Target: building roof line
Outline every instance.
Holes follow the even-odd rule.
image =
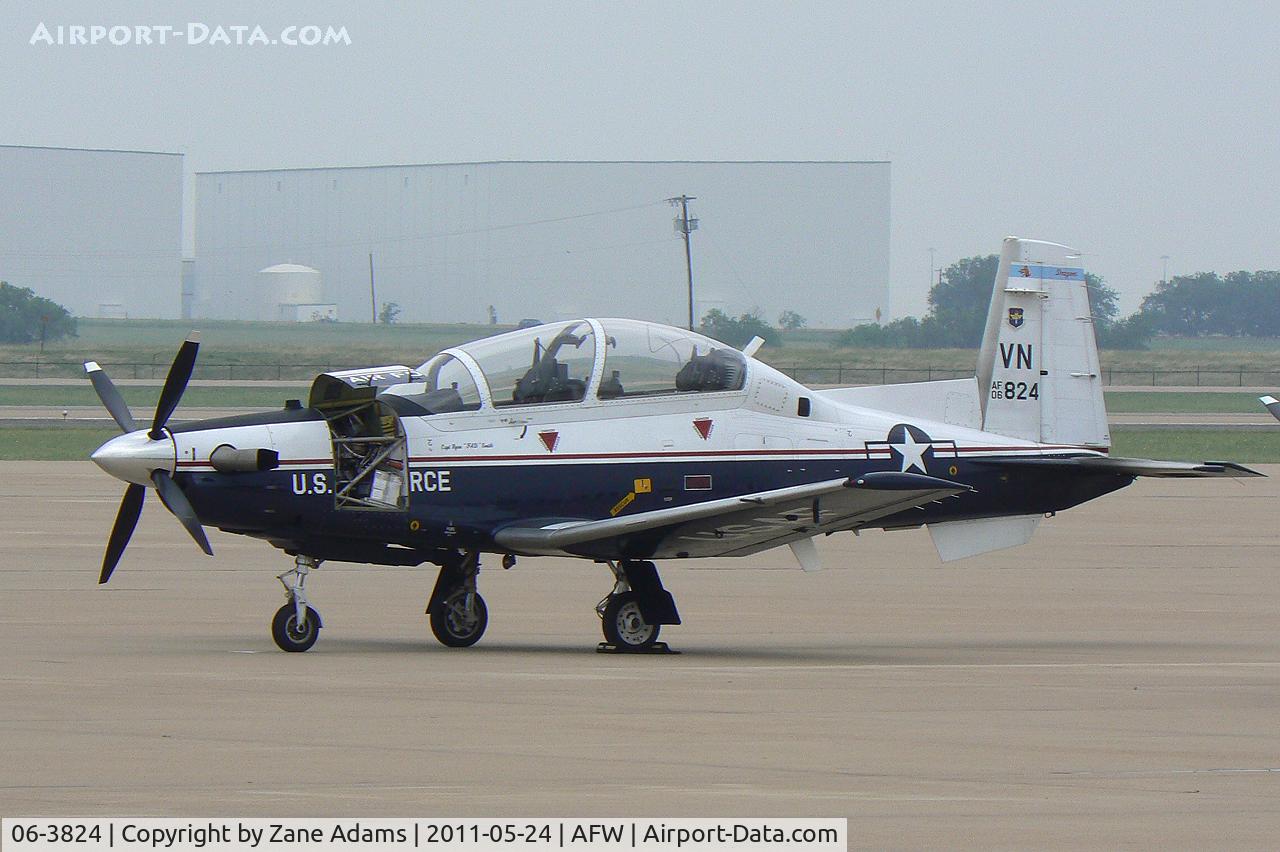
[[[172,152],[126,149],[92,148],[56,146],[45,146],[0,144],[0,148],[36,150],[73,151],[82,152],[139,154],[170,156],[184,156],[183,152]]]
[[[487,160],[431,163],[397,163],[350,166],[329,166],[295,167],[268,169],[243,169],[196,171],[195,175],[219,175],[319,171],[333,171],[402,168],[513,165],[843,165],[890,164],[890,160]]]

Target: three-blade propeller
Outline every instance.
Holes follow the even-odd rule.
[[[171,440],[164,430],[164,425],[177,407],[193,371],[198,349],[198,333],[193,332],[182,345],[171,366],[161,393],[150,428],[145,434],[145,441]],[[125,492],[109,537],[99,580],[100,585],[109,580],[121,557],[137,524],[145,497],[145,486],[131,481]],[[149,477],[163,504],[181,523],[194,540],[206,554],[212,555],[212,550],[195,512],[185,494],[166,469],[158,467],[150,470]],[[126,434],[138,432],[138,426],[122,396],[106,374],[96,362],[86,362],[85,367],[94,388],[107,411]]]

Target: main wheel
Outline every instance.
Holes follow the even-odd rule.
[[[319,616],[313,608],[307,606],[305,624],[300,627],[297,622],[296,609],[293,603],[287,603],[276,612],[272,622],[272,636],[278,647],[287,652],[304,652],[310,649],[317,641],[321,624]]]
[[[430,615],[430,623],[433,634],[443,644],[450,647],[468,647],[475,644],[482,636],[487,626],[487,607],[480,593],[469,593],[464,589],[457,589],[442,600],[439,605]],[[472,607],[468,610],[466,597],[470,594],[472,599]]]
[[[623,650],[638,651],[651,647],[657,640],[661,626],[650,624],[645,621],[640,608],[638,595],[633,592],[627,592],[622,594],[611,596],[604,610],[602,627],[606,642]]]

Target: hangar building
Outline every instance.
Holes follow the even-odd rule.
[[[785,310],[795,310],[815,326],[845,327],[888,314],[890,171],[889,162],[492,162],[196,173],[195,260],[190,308],[195,317],[276,319],[279,309],[261,289],[257,273],[279,264],[296,264],[320,271],[320,302],[335,304],[339,321],[366,321],[387,302],[395,302],[405,322],[487,322],[491,305],[502,323],[583,315],[626,316],[683,325],[688,314],[684,246],[673,224],[680,211],[664,200],[687,193],[698,227],[691,235],[697,315],[716,307],[734,315],[759,307],[771,323]]]
[[[182,154],[153,152],[11,146],[0,146],[0,280],[30,289],[67,307],[75,315],[90,317],[108,316],[177,317],[181,308],[183,161]]]

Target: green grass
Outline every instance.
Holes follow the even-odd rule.
[[[48,344],[42,355],[34,346],[0,345],[0,376],[32,377],[36,360],[42,363],[40,374],[63,377],[83,375],[81,361],[96,360],[115,378],[163,378],[181,342],[192,328],[201,331],[201,350],[194,377],[210,379],[305,379],[327,370],[400,363],[416,366],[441,349],[509,328],[469,325],[378,325],[350,323],[263,323],[238,321],[112,320],[79,319],[79,337]]]
[[[248,407],[266,409],[281,407],[287,398],[298,398],[305,400],[309,392],[306,387],[259,387],[212,387],[188,386],[182,398],[181,407]],[[0,385],[0,406],[100,406],[101,404],[87,379],[82,386],[42,386]],[[136,416],[154,410],[161,387],[117,386]]]
[[[1265,413],[1265,409],[1258,400],[1257,396],[1249,393],[1167,392],[1158,391],[1139,392],[1108,391],[1105,395],[1107,411],[1111,413],[1146,413],[1159,412],[1182,413]]]
[[[1180,350],[1185,351],[1236,352],[1268,352],[1280,349],[1280,337],[1239,337],[1210,336],[1197,338],[1156,338],[1151,341],[1149,348],[1156,351]]]
[[[1185,430],[1117,429],[1112,432],[1113,444],[1110,455],[1121,457],[1151,458],[1178,461],[1197,461],[1220,460],[1248,463],[1280,463],[1280,431],[1230,430]]]
[[[78,338],[50,343],[42,355],[35,346],[0,345],[0,376],[31,377],[39,360],[41,376],[82,377],[81,361],[96,360],[115,378],[163,378],[180,342],[193,327],[202,332],[202,349],[194,377],[209,379],[308,379],[325,370],[399,363],[416,366],[440,349],[506,330],[509,326],[449,324],[269,323],[221,320],[106,320],[81,318]],[[1280,385],[1280,339],[1214,338],[1187,340],[1157,340],[1149,351],[1104,350],[1100,355],[1104,374],[1111,383],[1225,386]],[[977,351],[970,349],[903,350],[891,349],[849,349],[835,346],[840,333],[826,330],[801,330],[784,334],[780,345],[763,347],[759,357],[778,368],[810,370],[801,380],[850,384],[881,381],[912,381],[932,378],[972,375]]]
[[[92,451],[110,438],[120,434],[116,428],[92,429],[70,428],[36,429],[24,428],[0,429],[0,460],[6,461],[19,460],[86,460]]]

